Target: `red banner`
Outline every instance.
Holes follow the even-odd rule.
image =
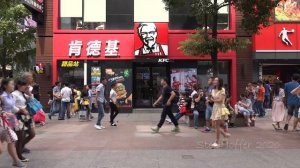
[[[53,47],[54,49],[54,57],[61,59],[96,59],[94,58],[100,59],[115,58],[128,59],[132,59],[134,51],[133,50],[133,44],[132,40],[133,38],[133,34],[55,34],[54,37]]]

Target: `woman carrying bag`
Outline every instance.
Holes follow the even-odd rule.
[[[35,136],[35,128],[34,130],[35,125],[32,119],[32,113],[30,116],[30,113],[27,108],[27,102],[32,100],[34,99],[32,94],[30,93],[29,88],[29,84],[28,84],[23,80],[18,80],[16,84],[16,89],[12,94],[14,99],[16,103],[16,107],[18,110],[24,112],[22,113],[17,113],[16,115],[19,122],[19,126],[15,130],[17,134],[19,140],[16,144],[16,147],[19,158],[24,162],[29,162],[29,160],[22,156],[22,153],[25,145],[31,141]],[[27,134],[29,136],[24,136]]]
[[[15,114],[18,113],[23,113],[23,111],[16,108],[14,99],[11,94],[14,90],[14,81],[11,79],[4,79],[1,81],[0,100],[0,155],[2,152],[2,145],[5,140],[8,144],[7,146],[9,155],[10,155],[13,160],[13,164],[11,164],[15,167],[25,167],[27,166],[23,163],[22,163],[17,154],[15,143],[16,143],[18,139],[17,136],[13,130],[17,125],[17,122]]]

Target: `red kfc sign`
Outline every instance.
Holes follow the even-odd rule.
[[[168,54],[168,23],[136,23],[135,26],[135,41],[134,50],[135,48],[134,55],[137,56],[167,56]]]

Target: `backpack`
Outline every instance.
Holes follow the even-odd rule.
[[[175,96],[172,101],[173,104],[177,104],[179,102],[180,96],[179,92],[175,90],[172,90],[175,92]]]

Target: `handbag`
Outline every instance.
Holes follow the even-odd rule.
[[[225,107],[221,109],[223,110],[220,112],[222,112],[222,116],[226,116],[230,115],[230,114],[229,110]]]
[[[34,98],[32,99],[27,100],[27,109],[29,112],[30,116],[34,116],[38,111],[40,111],[43,107],[39,101]]]

